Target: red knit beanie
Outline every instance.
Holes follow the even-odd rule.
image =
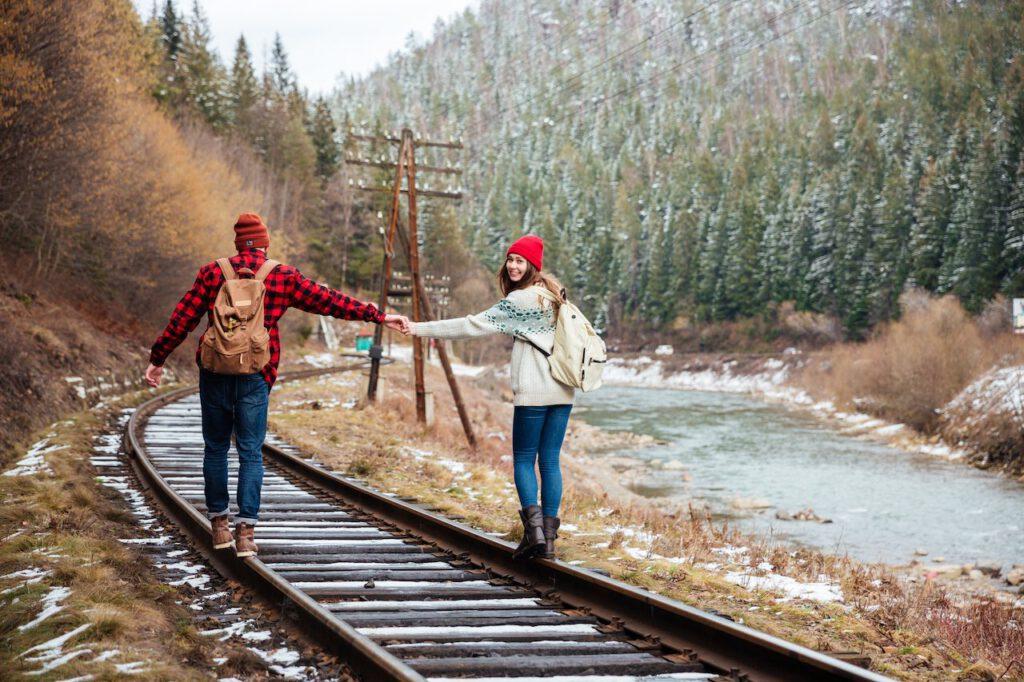
[[[539,236],[533,235],[525,235],[514,242],[509,248],[506,255],[511,254],[516,254],[521,256],[536,267],[537,271],[542,269],[543,251],[543,241]]]
[[[265,248],[269,247],[269,233],[260,216],[255,213],[241,213],[234,226],[236,249],[241,250],[247,248],[260,247]]]

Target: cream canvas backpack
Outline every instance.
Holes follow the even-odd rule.
[[[279,262],[267,259],[252,279],[240,279],[226,257],[216,260],[225,278],[212,307],[212,323],[205,331],[201,340],[200,363],[202,367],[215,373],[228,375],[251,374],[261,371],[270,359],[269,333],[264,324],[264,280]]]
[[[568,301],[560,302],[553,349],[549,354],[540,349],[548,358],[552,376],[561,383],[580,389],[586,393],[601,387],[603,370],[607,359],[605,343],[596,332],[591,324],[578,308]],[[536,287],[541,296],[552,302],[559,302],[557,297],[545,287]]]

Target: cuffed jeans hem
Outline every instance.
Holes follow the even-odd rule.
[[[220,512],[208,513],[208,518],[211,519],[221,516],[226,516],[230,515],[230,510],[226,509]]]
[[[249,525],[253,525],[254,526],[258,524],[258,521],[255,519],[236,516],[235,519],[236,523],[245,523]]]

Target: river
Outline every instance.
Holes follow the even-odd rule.
[[[917,455],[866,439],[844,435],[811,414],[737,394],[650,388],[607,386],[591,394],[580,394],[573,417],[603,428],[647,434],[668,443],[622,454],[642,460],[642,473],[629,487],[645,496],[704,500],[716,518],[726,518],[741,530],[773,534],[778,538],[867,561],[906,564],[920,548],[948,563],[995,562],[1005,565],[1024,562],[1024,484],[958,463],[926,455]],[[780,510],[791,513],[809,507],[832,523],[777,520],[774,515]],[[757,499],[770,506],[762,509],[742,509],[744,502]],[[664,468],[663,463],[677,459],[683,469]],[[647,465],[661,459],[660,468]]]

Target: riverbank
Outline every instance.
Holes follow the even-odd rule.
[[[609,382],[627,385],[745,393],[813,412],[840,431],[882,440],[907,451],[952,459],[1024,480],[1024,338],[1011,334],[1008,301],[995,299],[977,316],[968,315],[954,296],[937,297],[911,290],[900,298],[901,318],[878,326],[870,338],[863,342],[817,344],[810,350],[778,347],[775,352],[761,354],[679,352],[694,346],[684,338],[681,345],[648,345],[654,352],[615,352],[609,364]]]
[[[630,491],[620,471],[601,459],[600,448],[623,451],[630,443],[606,441],[605,431],[590,429],[574,418],[563,453],[566,487],[563,507],[562,560],[607,571],[616,577],[821,650],[862,652],[870,656],[873,668],[902,679],[995,678],[1024,648],[1019,627],[1022,603],[1011,597],[957,594],[931,580],[916,581],[886,566],[865,564],[805,548],[793,547],[768,538],[741,534],[726,524],[713,522],[704,511],[681,504],[669,508]],[[411,498],[482,529],[515,540],[516,500],[510,474],[509,433],[511,406],[500,399],[504,388],[500,370],[464,379],[461,385],[482,445],[475,453],[466,447],[440,371],[428,366],[428,389],[435,392],[437,423],[426,429],[415,423],[409,365],[398,363],[384,368],[385,392],[378,406],[369,410],[362,401],[366,380],[353,376],[314,379],[276,388],[270,423],[275,433],[313,453],[327,465],[389,493]],[[1008,635],[995,641],[988,636],[993,630]],[[966,610],[975,626],[964,627]]]

